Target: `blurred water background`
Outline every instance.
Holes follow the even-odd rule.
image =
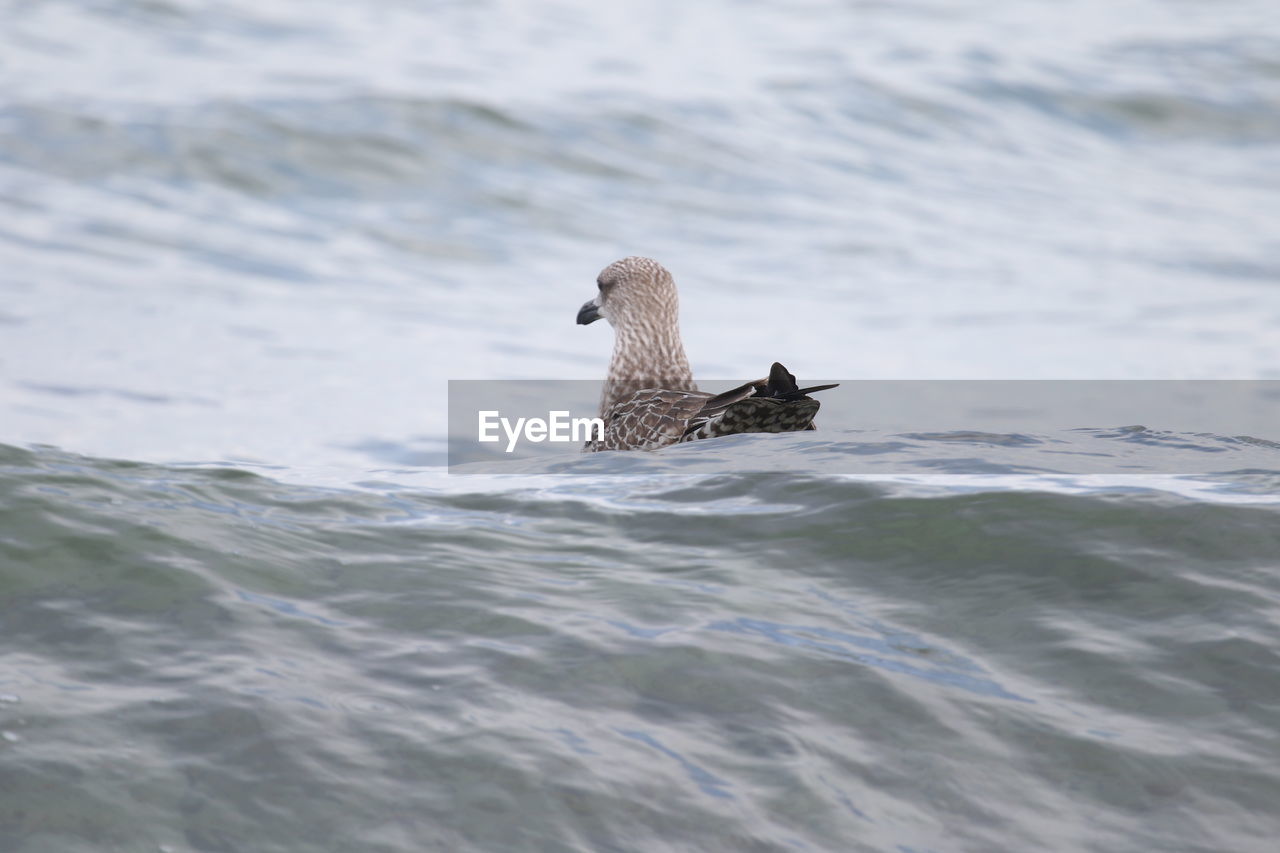
[[[1129,476],[1053,474],[1030,437],[859,434],[856,398],[834,396],[817,435],[734,438],[652,454],[607,454],[468,475],[444,471],[447,379],[599,379],[609,358],[608,327],[572,325],[600,267],[629,253],[658,257],[676,274],[694,375],[743,380],[782,360],[802,379],[1280,379],[1280,20],[1269,0],[1224,0],[604,3],[221,0],[0,0],[0,852],[243,851],[1273,851],[1280,822],[1280,433],[1240,437],[1095,422],[1080,448],[1125,460]],[[893,440],[893,471],[860,478],[835,473],[838,457]]]

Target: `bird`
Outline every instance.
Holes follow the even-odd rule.
[[[654,449],[689,441],[750,432],[773,433],[816,429],[813,422],[821,403],[807,395],[837,386],[833,384],[799,388],[793,375],[780,363],[773,362],[768,376],[715,395],[697,390],[679,331],[677,288],[670,272],[654,259],[632,256],[608,264],[597,277],[598,294],[579,309],[577,323],[584,326],[604,317],[615,330],[614,348],[603,390],[598,414],[604,425],[603,435],[588,441],[583,451]]]

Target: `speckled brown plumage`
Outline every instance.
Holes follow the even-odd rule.
[[[780,364],[774,362],[769,376],[717,395],[698,391],[685,354],[678,326],[678,296],[672,275],[659,263],[649,258],[631,257],[612,263],[597,276],[599,294],[580,309],[577,323],[588,324],[604,316],[615,329],[615,344],[600,403],[600,416],[605,422],[604,440],[587,442],[586,451],[653,449],[680,442],[747,432],[781,432],[814,429],[813,420],[820,403],[806,394],[834,386],[798,389],[793,376]]]

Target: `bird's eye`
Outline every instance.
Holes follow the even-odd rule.
[[[605,287],[604,281],[602,280],[598,280],[597,283],[599,291],[603,291]]]

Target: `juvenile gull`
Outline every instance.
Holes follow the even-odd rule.
[[[678,326],[678,294],[671,274],[659,263],[649,258],[629,257],[610,264],[597,276],[599,295],[582,306],[577,316],[578,324],[588,324],[604,316],[615,329],[615,344],[600,403],[600,416],[606,424],[603,439],[588,441],[586,451],[653,449],[680,442],[747,432],[773,433],[814,429],[813,420],[821,404],[806,394],[836,386],[826,385],[800,389],[787,369],[775,361],[768,376],[717,395],[698,391],[685,354]]]

